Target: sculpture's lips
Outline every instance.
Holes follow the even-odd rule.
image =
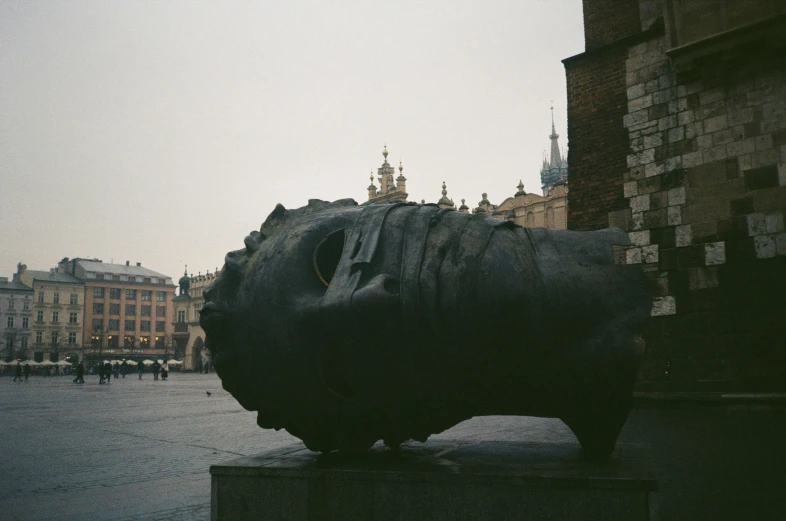
[[[220,327],[226,321],[226,315],[216,303],[209,301],[205,303],[200,312],[200,324],[205,331],[209,334],[210,330],[214,330]]]

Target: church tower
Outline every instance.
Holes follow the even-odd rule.
[[[378,190],[374,182],[373,173],[371,177],[371,183],[368,188],[368,202],[406,202],[408,195],[406,192],[406,179],[403,175],[403,164],[400,162],[398,169],[400,174],[394,180],[395,170],[388,162],[388,153],[386,145],[383,150],[383,163],[378,169],[377,179],[380,185]]]
[[[553,114],[553,106],[551,107],[552,123],[552,128],[549,137],[551,141],[550,154],[548,158],[544,155],[540,174],[542,187],[544,195],[548,192],[548,188],[556,184],[567,182],[568,176],[567,163],[567,159],[560,150],[558,140],[559,136],[556,132]]]

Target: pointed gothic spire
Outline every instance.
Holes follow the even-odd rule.
[[[551,137],[553,139],[559,137],[556,134],[554,119],[554,111],[553,102],[552,100],[551,109],[552,129],[550,138]]]
[[[556,132],[554,122],[553,103],[551,107],[552,125],[552,129],[551,134],[549,137],[551,140],[551,151],[549,165],[552,168],[558,167],[562,166],[562,160],[558,143],[559,136]]]

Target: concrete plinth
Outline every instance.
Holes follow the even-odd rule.
[[[366,453],[318,455],[298,445],[211,466],[212,484],[211,520],[216,521],[256,520],[307,521],[326,520],[544,520],[651,520],[656,519],[653,492],[657,488],[643,450],[628,446],[619,446],[613,458],[603,463],[582,461],[578,446],[553,444],[508,442],[456,442],[436,441],[423,444],[411,443],[394,452],[378,445]]]

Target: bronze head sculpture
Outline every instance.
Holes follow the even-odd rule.
[[[522,227],[487,216],[438,209],[435,205],[391,204],[357,205],[352,199],[330,202],[311,200],[307,206],[289,211],[279,204],[258,231],[245,238],[245,249],[228,253],[221,273],[206,294],[200,321],[222,385],[247,409],[258,411],[258,424],[264,428],[284,428],[315,451],[366,449],[381,439],[391,448],[411,439],[421,441],[468,418],[481,415],[523,415],[561,418],[574,432],[588,456],[610,455],[627,416],[642,348],[638,335],[650,313],[651,299],[641,267],[615,264],[612,246],[630,244],[622,230],[583,232]]]

